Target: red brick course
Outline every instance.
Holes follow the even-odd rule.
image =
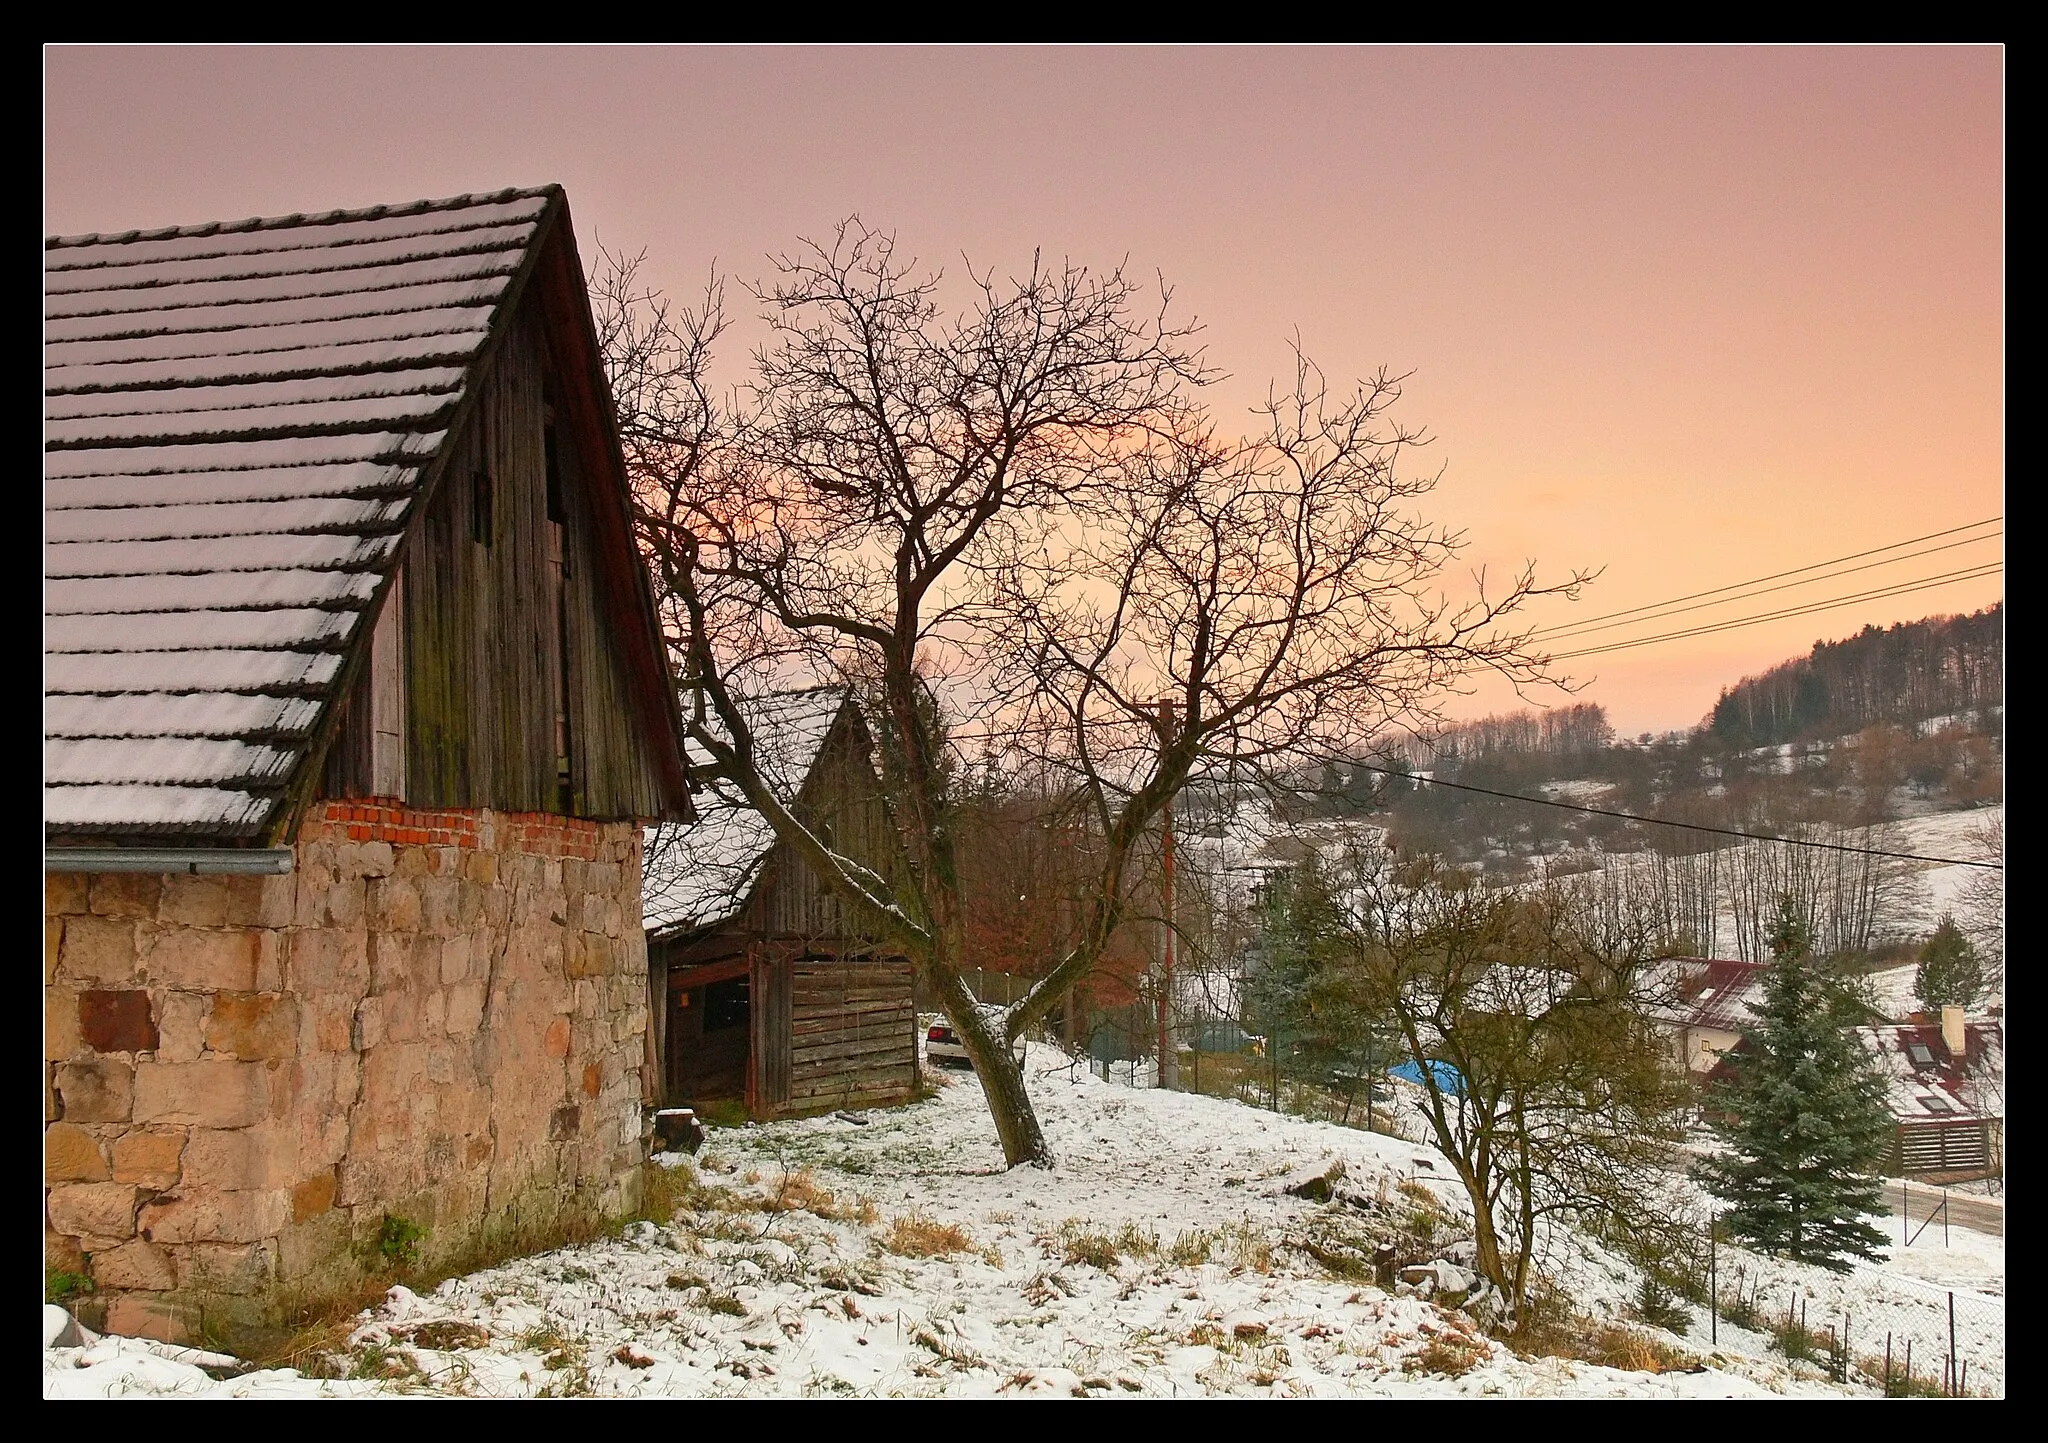
[[[475,851],[487,844],[481,832],[482,811],[465,809],[422,809],[375,798],[316,802],[300,831],[300,840],[380,841],[396,844],[458,847]],[[539,856],[596,860],[602,824],[553,814],[493,812],[496,830],[495,847]]]

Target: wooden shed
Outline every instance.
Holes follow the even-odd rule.
[[[634,1205],[650,1076],[640,887],[644,828],[690,815],[679,715],[648,580],[632,542],[628,485],[565,195],[548,186],[357,210],[48,240],[45,253],[44,671],[46,1251],[52,1268],[92,1279],[92,1304],[114,1330],[180,1337],[204,1326],[275,1323],[283,1307],[352,1295],[387,1216],[418,1224],[428,1266],[510,1237],[539,1241]]]
[[[856,931],[837,898],[730,785],[715,782],[696,798],[697,822],[658,828],[648,842],[646,920],[653,991],[666,1002],[656,1017],[664,1101],[671,1105],[740,1107],[757,1118],[901,1101],[915,1089],[917,1061],[911,963]],[[886,875],[901,853],[872,760],[872,740],[858,708],[844,686],[772,694],[752,704],[753,724],[766,778],[828,845]]]

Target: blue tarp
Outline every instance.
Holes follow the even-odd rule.
[[[1448,1063],[1432,1060],[1427,1064],[1440,1090],[1460,1096],[1464,1087],[1461,1074]],[[1390,1075],[1419,1085],[1423,1084],[1422,1066],[1412,1059],[1395,1065],[1389,1069]]]

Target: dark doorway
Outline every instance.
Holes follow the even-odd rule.
[[[746,1099],[752,1035],[750,981],[743,964],[737,975],[705,977],[704,973],[733,971],[728,967],[679,970],[670,975],[667,1039],[668,1097],[678,1105]]]

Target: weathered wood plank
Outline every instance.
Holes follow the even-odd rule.
[[[790,1050],[793,1075],[799,1072],[807,1074],[824,1069],[844,1069],[848,1059],[863,1058],[881,1055],[893,1055],[908,1059],[914,1056],[915,1046],[913,1040],[903,1037],[857,1039],[825,1044],[806,1043]]]

